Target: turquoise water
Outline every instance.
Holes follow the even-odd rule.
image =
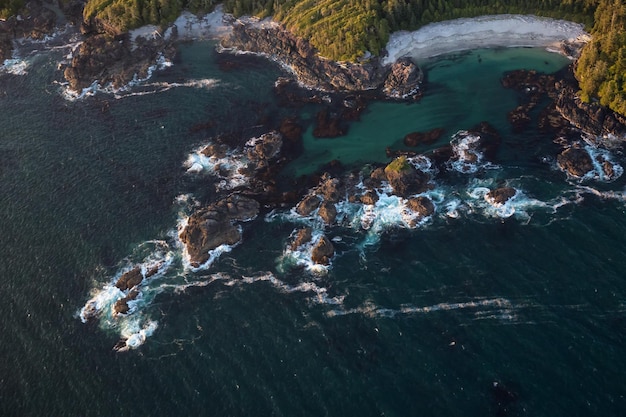
[[[502,89],[500,81],[503,72],[518,69],[532,69],[549,73],[556,71],[571,62],[566,58],[556,54],[550,54],[540,49],[522,48],[513,53],[508,49],[478,50],[419,62],[427,74],[428,86],[421,101],[411,104],[401,104],[385,102],[373,102],[361,117],[361,122],[351,125],[347,136],[331,139],[317,139],[312,136],[313,125],[307,130],[304,137],[305,155],[289,167],[296,175],[309,173],[334,159],[348,165],[374,161],[387,162],[385,148],[403,149],[403,139],[406,134],[417,131],[426,131],[437,128],[445,128],[448,132],[436,143],[418,149],[423,152],[436,148],[449,141],[449,137],[457,131],[470,128],[485,120],[502,132],[511,132],[506,116],[508,112],[517,106],[517,98],[515,92]]]
[[[26,76],[0,75],[0,212],[1,216],[0,309],[0,415],[101,416],[186,415],[219,416],[347,416],[623,415],[626,403],[625,361],[626,318],[624,178],[609,183],[568,181],[549,161],[556,150],[550,139],[534,131],[513,135],[503,117],[516,103],[515,93],[499,88],[499,73],[517,67],[555,70],[566,61],[555,55],[524,49],[474,52],[424,63],[430,82],[423,101],[413,104],[372,103],[346,138],[318,141],[305,137],[306,154],[290,167],[302,173],[337,157],[348,165],[360,161],[385,161],[384,148],[395,145],[410,131],[442,126],[448,130],[437,146],[448,142],[454,133],[487,118],[505,136],[496,166],[468,175],[453,175],[436,185],[438,215],[416,231],[387,227],[377,234],[339,225],[327,231],[339,253],[325,275],[286,265],[284,247],[296,223],[289,217],[260,217],[244,226],[244,241],[203,271],[185,271],[173,234],[185,205],[176,197],[193,193],[201,204],[211,199],[212,178],[185,174],[188,155],[216,135],[233,135],[245,141],[267,119],[290,111],[277,106],[270,92],[281,70],[260,59],[228,72],[220,72],[210,43],[182,45],[179,61],[132,93],[151,93],[117,99],[104,94],[69,103],[59,94],[58,52],[34,56]],[[171,268],[152,284],[144,307],[133,316],[159,325],[139,348],[121,353],[111,350],[128,321],[82,323],[78,316],[81,307],[123,268],[156,253],[160,243],[171,253]],[[472,194],[501,181],[523,190],[526,196],[509,219],[496,216]],[[457,218],[446,215],[444,205],[457,197],[465,203]],[[166,87],[191,81],[213,80],[190,87]],[[620,151],[612,150],[616,162],[624,164]]]

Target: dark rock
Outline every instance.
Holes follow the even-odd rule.
[[[514,132],[520,133],[527,129],[531,122],[531,118],[529,114],[532,109],[527,105],[520,105],[506,115],[513,128]]]
[[[407,134],[404,138],[404,144],[410,147],[414,147],[422,144],[427,145],[431,144],[435,142],[442,136],[446,129],[441,128],[437,128],[426,132],[414,132]]]
[[[342,196],[341,183],[337,178],[333,178],[326,174],[320,179],[320,184],[316,187],[315,191],[318,195],[322,196],[324,200],[329,202],[334,203],[338,202]]]
[[[434,205],[432,201],[427,197],[421,196],[410,198],[407,202],[407,207],[414,212],[417,213],[422,217],[426,217],[431,215],[434,211]]]
[[[267,167],[271,160],[277,157],[279,154],[283,143],[281,134],[275,131],[273,131],[262,135],[258,138],[254,139],[251,146],[247,146],[247,158],[255,165],[257,169],[261,169]]]
[[[314,210],[318,208],[321,202],[321,198],[316,195],[307,195],[300,201],[296,207],[296,212],[303,216],[307,216],[311,214]]]
[[[130,309],[128,302],[136,299],[140,292],[135,289],[129,292],[129,294],[122,298],[117,300],[114,305],[114,312],[117,314],[127,314]]]
[[[321,202],[321,204],[318,211],[318,215],[322,218],[327,225],[331,225],[335,220],[337,215],[337,211],[336,206],[332,203],[328,201]]]
[[[368,205],[374,205],[378,201],[379,197],[377,193],[372,190],[367,190],[360,198],[360,200],[363,204]]]
[[[281,62],[292,69],[297,80],[303,85],[317,90],[349,92],[379,90],[384,97],[383,84],[388,80],[386,89],[394,98],[419,92],[418,86],[422,76],[420,70],[408,59],[400,60],[394,67],[382,66],[378,59],[373,59],[359,64],[344,62],[340,64],[334,61],[322,58],[306,39],[297,37],[283,27],[278,25],[262,28],[243,22],[237,22],[234,26],[231,35],[222,41],[222,45],[228,50],[241,50],[262,53]]]
[[[300,125],[295,118],[285,118],[281,123],[279,130],[285,140],[292,142],[299,142],[302,138],[303,129],[301,125]]]
[[[98,81],[101,85],[112,84],[114,88],[119,88],[129,83],[134,77],[145,78],[151,66],[155,65],[158,58],[162,55],[171,60],[175,54],[175,47],[161,38],[148,40],[144,40],[134,49],[131,44],[127,34],[114,36],[108,33],[95,33],[88,36],[75,53],[69,66],[65,68],[64,75],[72,90],[79,91],[91,85],[94,81]]]
[[[517,191],[514,187],[500,187],[489,191],[485,196],[485,200],[491,204],[497,206],[503,205],[511,198],[516,195]]]
[[[313,136],[317,138],[332,138],[345,135],[347,130],[342,124],[341,116],[338,114],[333,114],[326,108],[317,113],[315,126],[313,130]]]
[[[424,191],[426,188],[428,177],[426,174],[413,167],[406,159],[407,158],[402,156],[389,163],[384,170],[386,178],[393,190],[394,194],[401,196],[406,196]]]
[[[311,258],[314,263],[324,265],[328,265],[331,259],[335,252],[334,247],[330,241],[327,237],[322,235],[312,250],[311,254]]]
[[[290,247],[294,251],[312,240],[312,229],[308,227],[304,227],[306,228],[299,229]]]
[[[423,80],[423,73],[415,63],[409,58],[401,58],[391,65],[391,69],[386,78],[383,84],[382,90],[385,96],[396,99],[404,99],[412,97],[417,98],[420,91],[420,86]]]
[[[570,175],[576,177],[581,178],[594,169],[592,160],[588,152],[581,148],[571,147],[566,149],[557,156],[557,161],[559,168],[566,172]]]
[[[195,212],[191,215],[185,228],[180,232],[179,236],[189,255],[192,266],[197,267],[209,259],[208,252],[223,244],[233,245],[239,242],[241,238],[241,231],[233,222],[250,220],[258,214],[259,204],[256,200],[238,195],[232,195],[209,206]]]
[[[123,291],[130,289],[141,283],[144,278],[140,267],[136,267],[131,270],[124,273],[118,280],[115,285],[118,288]]]
[[[214,157],[218,159],[224,158],[226,156],[229,149],[226,145],[220,144],[211,144],[202,149],[201,154],[207,157]]]

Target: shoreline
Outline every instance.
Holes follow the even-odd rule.
[[[531,15],[487,15],[470,18],[463,18],[431,23],[415,31],[398,31],[391,34],[380,60],[383,65],[391,65],[403,57],[410,57],[416,61],[456,52],[478,49],[506,47],[544,47],[550,52],[560,53],[574,59],[562,50],[564,44],[577,45],[581,46],[590,41],[591,35],[585,31],[582,24],[569,21]],[[129,31],[130,39],[134,43],[137,37],[151,37],[162,36],[166,39],[188,40],[192,41],[212,39],[221,40],[231,34],[236,21],[261,27],[265,25],[279,25],[269,18],[262,20],[251,17],[242,17],[238,19],[223,11],[222,5],[218,5],[213,12],[200,17],[185,11],[162,34],[157,31],[157,26],[149,25]]]
[[[417,61],[450,53],[469,50],[503,47],[545,47],[551,52],[558,52],[562,54],[561,47],[564,43],[581,44],[587,43],[591,38],[589,34],[584,31],[582,24],[567,21],[528,15],[487,15],[473,18],[464,18],[432,23],[412,32],[402,31],[392,33],[385,49],[388,53],[380,61],[385,65],[391,64],[402,57],[410,57]]]

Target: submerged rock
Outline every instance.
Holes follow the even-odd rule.
[[[314,263],[324,265],[328,265],[335,252],[334,247],[330,240],[326,236],[322,235],[312,250],[311,254],[311,258]]]
[[[180,239],[185,246],[192,266],[197,267],[208,260],[210,251],[222,245],[233,245],[239,242],[241,238],[241,229],[234,224],[238,221],[247,221],[253,219],[259,212],[259,203],[255,200],[239,195],[232,195],[228,197],[197,211],[191,215],[185,227],[179,234]]]
[[[405,136],[403,141],[405,145],[411,147],[415,147],[423,144],[427,145],[431,144],[435,142],[442,136],[446,129],[441,128],[437,128],[426,132],[414,132],[410,133]]]

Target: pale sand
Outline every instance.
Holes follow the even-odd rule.
[[[544,47],[556,50],[562,42],[586,42],[590,40],[590,35],[585,32],[582,25],[572,22],[528,15],[493,15],[474,18],[465,18],[429,24],[414,32],[408,32],[404,31],[392,33],[386,48],[388,54],[383,60],[384,64],[394,63],[400,57],[411,57],[418,60],[443,54],[472,49],[502,47]]]

